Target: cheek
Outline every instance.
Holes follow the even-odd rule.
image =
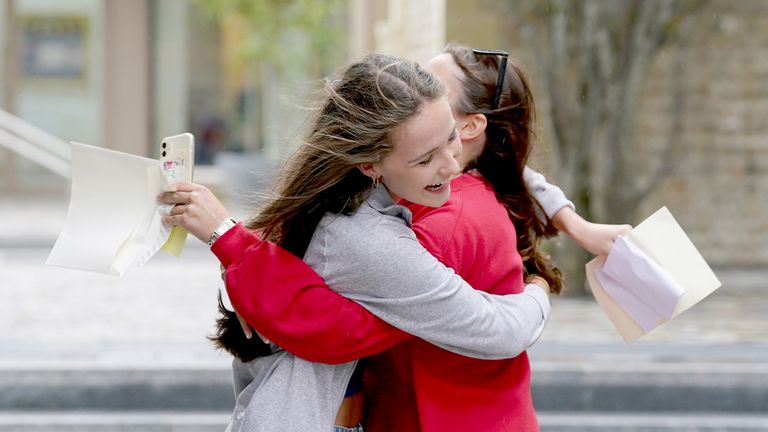
[[[410,187],[420,189],[427,185],[429,183],[428,179],[432,178],[431,171],[432,171],[431,167],[429,168],[419,167],[421,168],[416,168],[409,172],[407,177],[408,181]]]
[[[405,173],[400,173],[396,179],[394,179],[397,187],[405,192],[406,191],[412,190],[417,182],[410,173],[404,172]]]
[[[421,189],[425,186],[423,178],[418,172],[409,172],[408,170],[397,173],[394,177],[390,177],[390,182],[388,185],[392,191],[398,195],[407,199],[408,197],[412,198],[421,191]]]

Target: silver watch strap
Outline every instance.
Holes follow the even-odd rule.
[[[231,217],[222,222],[219,226],[218,225],[211,235],[207,243],[210,246],[230,229],[235,226],[239,222],[235,219]]]

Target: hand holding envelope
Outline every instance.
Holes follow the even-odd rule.
[[[635,340],[696,304],[720,286],[720,282],[668,210],[664,207],[622,237],[618,238],[607,257],[597,257],[586,265],[587,280],[597,301],[627,343]]]

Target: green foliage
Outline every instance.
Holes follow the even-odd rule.
[[[206,15],[215,20],[221,25],[227,25],[227,20],[236,19],[245,26],[245,38],[242,42],[241,51],[244,61],[270,61],[280,68],[305,68],[321,74],[334,67],[334,50],[343,45],[344,29],[337,25],[345,4],[345,0],[195,0],[199,7]]]

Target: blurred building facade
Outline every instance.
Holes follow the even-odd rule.
[[[76,141],[152,157],[161,137],[192,130],[197,139],[197,163],[208,166],[219,151],[258,152],[273,160],[282,156],[301,122],[307,80],[315,79],[299,69],[279,73],[271,68],[238,61],[242,40],[248,37],[236,22],[219,24],[206,15],[194,0],[139,0],[129,1],[89,0],[0,0],[0,23],[4,24],[0,40],[4,48],[0,89],[3,109],[66,141]],[[348,59],[376,49],[426,60],[444,44],[444,0],[409,2],[402,0],[377,1],[351,0],[338,11],[345,42],[338,50],[339,65]],[[0,151],[3,191],[63,191],[61,179],[33,163],[4,149]],[[422,17],[431,17],[425,27]]]
[[[210,165],[219,151],[256,153],[271,161],[281,158],[300,129],[307,79],[312,78],[300,70],[280,74],[270,67],[234,62],[245,33],[236,24],[219,25],[204,14],[196,1],[189,0],[0,0],[0,42],[3,47],[0,93],[3,109],[65,140],[73,140],[152,157],[161,137],[189,130],[196,135],[199,162]],[[768,3],[761,0],[732,1],[713,0],[694,14],[696,33],[688,47],[685,89],[688,99],[680,139],[683,143],[673,174],[643,203],[644,215],[667,204],[712,264],[731,267],[758,267],[768,265],[768,122],[768,32],[763,24],[768,13]],[[375,50],[425,61],[440,50],[446,41],[459,41],[476,46],[507,49],[529,67],[535,88],[538,82],[533,53],[514,34],[516,18],[499,12],[492,0],[347,0],[336,14],[346,40],[337,48],[338,63]],[[671,55],[662,52],[651,66],[638,119],[637,144],[648,148],[649,158],[658,157],[658,142],[663,141],[669,128],[668,83],[675,71]],[[4,192],[67,191],[62,178],[0,147],[0,190]],[[199,180],[215,182],[221,175],[213,165]],[[537,90],[539,108],[547,104],[545,92]],[[541,139],[546,148],[546,127]],[[556,181],[557,172],[546,173]]]

